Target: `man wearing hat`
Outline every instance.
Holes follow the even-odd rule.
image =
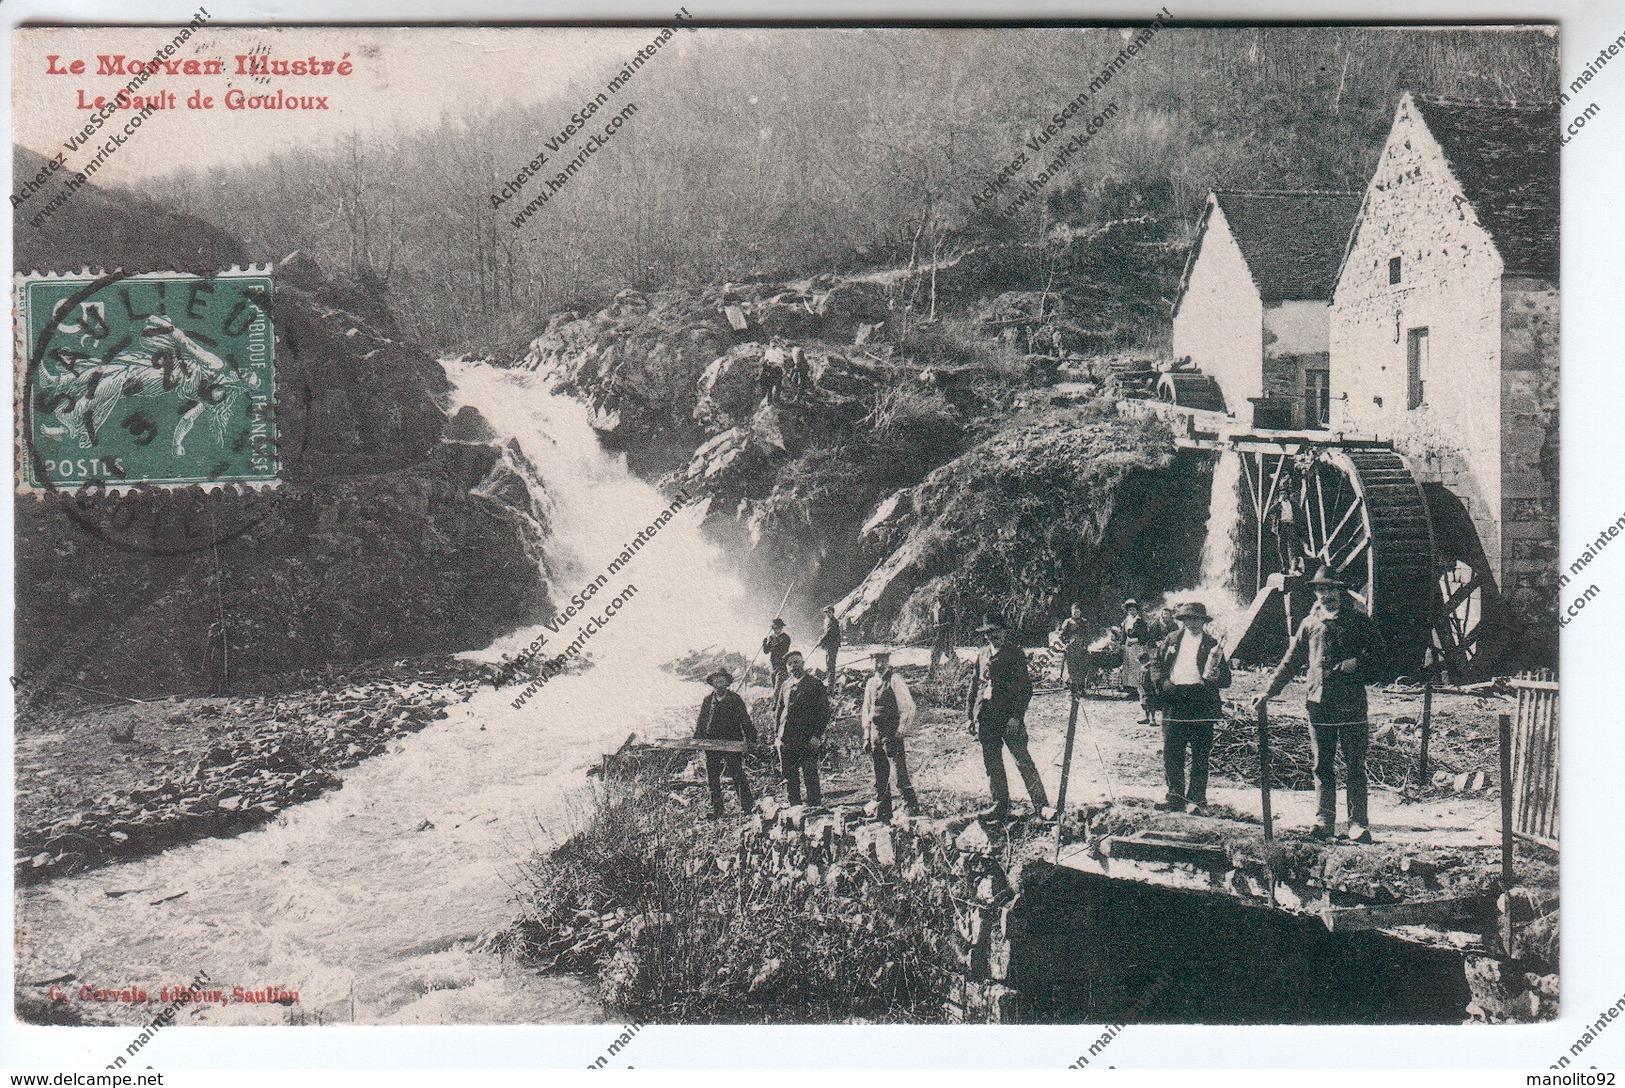
[[[784,620],[776,617],[772,620],[770,634],[762,640],[762,652],[767,654],[772,675],[772,686],[776,692],[787,674],[785,659],[790,650],[791,642]]]
[[[820,636],[815,647],[824,651],[826,656],[825,682],[832,697],[837,693],[836,668],[837,656],[842,638],[840,623],[836,617],[834,606],[826,606],[823,610],[823,624]]]
[[[1160,676],[1164,718],[1162,729],[1167,797],[1156,807],[1197,812],[1207,803],[1206,791],[1216,722],[1224,717],[1220,691],[1232,683],[1231,665],[1216,639],[1204,629],[1210,618],[1202,602],[1190,602],[1180,605],[1173,614],[1182,627],[1166,637],[1154,651],[1155,673]],[[1190,757],[1189,777],[1186,781],[1186,750]]]
[[[998,820],[1009,815],[1010,797],[1003,757],[1004,749],[1009,748],[1036,811],[1040,811],[1048,805],[1044,784],[1029,752],[1024,717],[1033,692],[1026,655],[1009,638],[1009,631],[1002,621],[990,617],[976,631],[987,639],[987,646],[979,652],[967,696],[967,725],[982,747],[984,764],[994,804],[981,815]]]
[[[899,791],[903,797],[905,812],[910,816],[918,815],[918,800],[906,766],[903,738],[916,714],[915,702],[903,677],[891,667],[889,650],[877,650],[872,655],[875,670],[865,683],[860,715],[864,747],[871,755],[875,779],[877,816],[888,823],[893,814],[890,778],[894,767]]]
[[[776,708],[777,728],[776,745],[790,803],[795,806],[802,803],[804,781],[806,802],[816,805],[822,801],[817,761],[831,716],[830,697],[818,677],[805,671],[803,655],[798,651],[791,651],[786,658],[788,674],[780,689]]]
[[[1300,624],[1264,692],[1255,701],[1255,710],[1261,709],[1287,685],[1301,659],[1307,659],[1306,709],[1311,728],[1319,799],[1317,818],[1310,837],[1324,839],[1334,835],[1336,821],[1336,751],[1342,746],[1347,773],[1348,838],[1356,842],[1371,842],[1368,826],[1368,788],[1365,761],[1370,738],[1365,684],[1379,678],[1385,653],[1382,638],[1370,618],[1348,601],[1342,582],[1324,565],[1310,581],[1318,600]]]
[[[754,744],[758,737],[742,697],[730,688],[735,679],[727,669],[717,669],[706,678],[712,689],[703,700],[694,736],[698,740],[744,741]],[[753,803],[753,796],[744,772],[742,753],[707,749],[704,753],[713,819],[724,815],[724,800],[721,785],[722,770],[726,767],[735,788],[742,812],[749,812]]]

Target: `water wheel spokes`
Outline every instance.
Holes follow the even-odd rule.
[[[1458,668],[1464,667],[1478,654],[1483,613],[1483,598],[1484,580],[1480,572],[1467,562],[1457,560],[1441,572],[1439,578],[1440,622],[1435,641],[1439,649],[1445,652],[1446,660]]]
[[[1298,503],[1306,531],[1304,545],[1306,574],[1325,565],[1347,583],[1350,593],[1364,609],[1369,609],[1372,593],[1370,524],[1363,497],[1344,467],[1330,458],[1319,456],[1301,478]]]

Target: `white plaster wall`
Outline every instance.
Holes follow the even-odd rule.
[[[1174,358],[1190,355],[1195,365],[1216,379],[1223,393],[1227,410],[1241,418],[1251,418],[1247,398],[1262,396],[1263,305],[1250,272],[1220,208],[1212,208],[1185,293],[1173,323],[1172,342]]]
[[[1374,433],[1392,439],[1422,478],[1443,483],[1467,504],[1497,580],[1501,578],[1501,290],[1502,260],[1407,97],[1403,99],[1366,196],[1365,208],[1336,290],[1330,318],[1332,428]],[[1424,377],[1426,405],[1407,410],[1407,330],[1428,327],[1431,359]],[[1389,285],[1389,259],[1402,257],[1403,282]]]

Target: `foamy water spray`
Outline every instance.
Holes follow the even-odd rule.
[[[49,977],[67,962],[83,981],[110,985],[175,983],[205,971],[220,986],[279,986],[300,993],[297,1006],[233,1004],[208,1010],[209,1023],[343,1022],[550,1023],[602,1017],[589,990],[568,979],[536,980],[475,949],[474,936],[511,922],[517,864],[533,849],[550,845],[578,826],[591,798],[585,771],[634,732],[646,738],[689,732],[704,688],[660,668],[689,649],[715,643],[737,650],[758,636],[761,612],[742,611],[742,590],[699,531],[700,507],[678,510],[556,634],[539,627],[516,632],[475,655],[490,660],[547,635],[544,652],[555,653],[628,584],[638,591],[585,645],[594,667],[558,676],[515,710],[513,686],[480,689],[433,726],[392,742],[390,751],[344,772],[344,788],[286,810],[276,821],[231,839],[207,839],[157,855],[20,890],[18,932],[51,937],[26,943],[19,958],[21,977]],[[558,604],[595,579],[672,502],[602,450],[582,405],[550,392],[539,376],[450,363],[457,405],[473,405],[520,454],[504,453],[529,490],[532,519],[548,528],[538,556]],[[157,909],[131,888],[185,891]],[[122,1021],[146,1020],[150,1010],[114,1009]]]
[[[609,600],[631,585],[636,594],[594,631],[583,647],[597,665],[625,677],[630,672],[646,673],[691,650],[713,645],[739,649],[749,646],[758,617],[746,610],[744,589],[725,564],[719,549],[702,535],[703,503],[681,507],[663,524],[656,523],[673,501],[626,469],[624,456],[603,451],[584,404],[551,391],[540,374],[448,361],[456,405],[475,407],[503,439],[517,442],[523,460],[512,466],[530,488],[532,501],[549,522],[542,563],[556,607],[563,613],[575,598],[580,610],[560,624],[518,631],[490,647],[490,657],[526,646],[538,635],[546,636],[545,657],[562,651]]]
[[[1200,580],[1197,587],[1168,594],[1168,603],[1175,604],[1190,601],[1201,601],[1215,620],[1211,628],[1215,636],[1228,642],[1235,634],[1235,628],[1242,617],[1247,603],[1241,599],[1236,582],[1236,566],[1239,554],[1239,537],[1242,530],[1241,506],[1243,481],[1240,454],[1228,450],[1220,452],[1212,477],[1205,537],[1200,556]]]

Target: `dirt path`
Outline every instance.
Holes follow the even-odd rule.
[[[1069,806],[1127,798],[1159,801],[1164,793],[1160,729],[1138,723],[1140,704],[1125,698],[1100,697],[1082,701],[1069,789]],[[1373,788],[1370,795],[1372,834],[1380,840],[1453,847],[1496,846],[1499,842],[1499,802],[1487,792],[1468,794],[1430,790],[1423,800],[1413,801],[1390,789]],[[960,710],[925,708],[908,748],[918,787],[941,795],[939,808],[957,812],[966,800],[988,797],[979,747],[966,735]],[[1070,700],[1066,693],[1040,683],[1028,715],[1030,747],[1053,802],[1057,790]],[[1472,696],[1442,695],[1434,700],[1438,719],[1457,732],[1493,737],[1495,701]],[[1277,788],[1272,793],[1273,811],[1281,834],[1303,834],[1314,822],[1317,796],[1313,790]],[[1217,773],[1210,783],[1209,800],[1255,820],[1261,816],[1261,798],[1258,786]],[[1420,714],[1420,695],[1372,692],[1373,729]],[[1306,728],[1289,717],[1302,715],[1302,681],[1291,684],[1276,702],[1283,730]],[[1265,673],[1239,670],[1226,698],[1247,703],[1264,682]],[[925,651],[907,646],[895,652],[894,661],[903,666],[927,664]],[[1473,769],[1493,759],[1493,749],[1457,745],[1472,754]],[[1007,757],[1007,771],[1016,801],[1024,800],[1019,777]]]

